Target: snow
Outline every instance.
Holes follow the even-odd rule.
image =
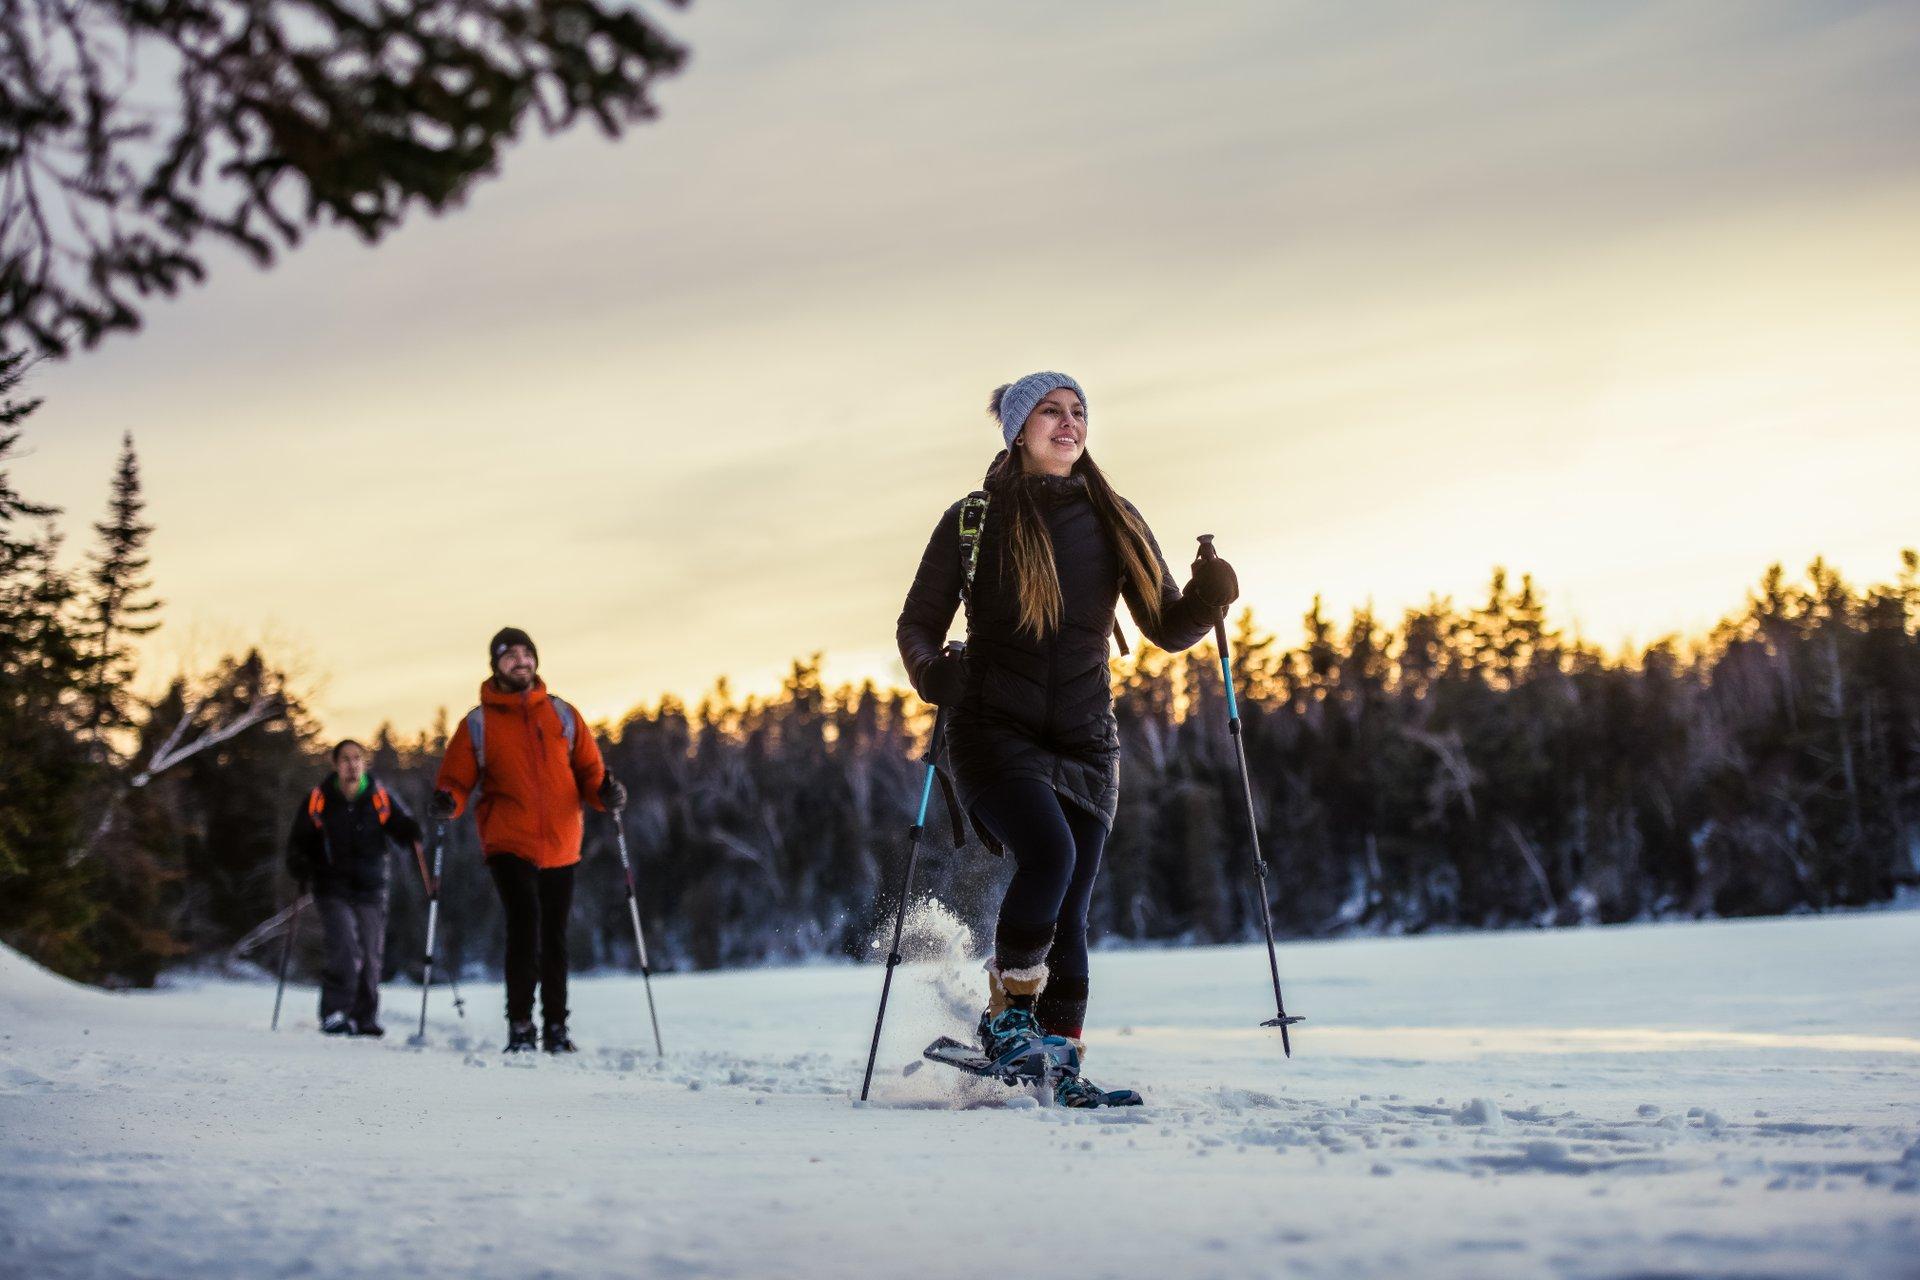
[[[916,1058],[937,1034],[965,1035],[984,983],[957,924],[935,909],[918,914],[895,991],[871,1105],[855,1103],[882,972],[878,964],[663,976],[655,981],[668,1057],[656,1061],[637,976],[588,977],[575,984],[577,1059],[502,1059],[498,985],[464,984],[466,1022],[435,992],[426,1048],[407,1047],[419,989],[389,988],[386,1042],[328,1040],[315,1034],[312,990],[290,991],[279,1033],[268,1032],[271,983],[191,980],[155,993],[111,994],[75,987],[0,949],[0,1276],[101,1277],[944,1277],[995,1271],[1097,1277],[1915,1277],[1920,1259],[1920,915],[1900,913],[1290,944],[1282,952],[1296,1056],[1280,1056],[1259,947],[1096,953],[1088,1074],[1147,1094],[1145,1109],[1067,1113]]]

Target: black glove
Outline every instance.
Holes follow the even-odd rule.
[[[598,790],[598,799],[603,808],[609,811],[618,811],[625,807],[627,800],[627,790],[618,779],[609,772],[605,774]]]
[[[943,653],[925,666],[922,671],[920,682],[924,699],[937,706],[950,706],[960,701],[964,694],[966,682],[966,667],[964,655]]]
[[[1239,588],[1235,572],[1227,561],[1216,556],[1211,558],[1197,558],[1192,565],[1192,575],[1183,594],[1194,597],[1200,604],[1215,610],[1224,610],[1238,598]]]
[[[457,804],[451,792],[446,790],[436,790],[433,794],[429,807],[429,814],[436,821],[450,821],[455,815]]]

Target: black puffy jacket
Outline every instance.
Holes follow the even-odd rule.
[[[1112,706],[1108,657],[1117,601],[1124,592],[1139,629],[1163,650],[1184,651],[1205,636],[1222,613],[1181,595],[1155,542],[1152,550],[1162,578],[1159,624],[1151,627],[1080,476],[1023,475],[1013,482],[1035,486],[1047,520],[1062,594],[1062,625],[1040,640],[1020,630],[1011,566],[1002,564],[1002,497],[992,501],[980,543],[969,618],[965,693],[948,715],[947,756],[962,806],[967,812],[989,786],[1010,778],[1033,778],[1112,825],[1118,798],[1118,734]],[[896,640],[910,680],[924,696],[923,675],[940,654],[963,591],[958,501],[939,520],[922,558],[898,622]]]
[[[351,801],[343,796],[336,776],[330,775],[300,802],[288,839],[288,868],[296,879],[310,881],[316,894],[369,898],[384,894],[389,881],[389,843],[410,847],[422,837],[422,829],[399,799],[369,775],[367,786]]]

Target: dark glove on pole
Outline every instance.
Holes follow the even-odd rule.
[[[604,775],[596,796],[604,810],[617,813],[626,806],[628,795],[627,790],[620,781],[609,772]]]
[[[964,695],[966,680],[966,661],[964,655],[948,650],[926,665],[921,674],[921,682],[925,700],[937,706],[951,706],[959,702]]]
[[[1192,596],[1208,608],[1223,611],[1239,598],[1239,586],[1235,572],[1229,563],[1212,551],[1211,534],[1202,540],[1202,550],[1191,566],[1191,577],[1183,594]]]

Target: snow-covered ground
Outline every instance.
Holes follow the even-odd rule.
[[[1920,913],[1296,944],[1282,951],[1290,1010],[1306,1014],[1290,1062],[1259,1023],[1270,997],[1258,947],[1096,954],[1089,1075],[1146,1093],[1146,1109],[1084,1113],[1049,1110],[931,1064],[903,1074],[934,1035],[963,1032],[981,982],[937,911],[917,922],[917,955],[896,986],[872,1106],[854,1105],[882,970],[835,967],[665,977],[656,982],[669,1056],[655,1060],[637,978],[600,977],[576,983],[577,1060],[501,1059],[500,988],[470,985],[464,1024],[436,990],[427,1048],[407,1048],[418,988],[388,990],[388,1041],[333,1041],[315,1035],[312,990],[292,991],[279,1033],[267,1031],[271,985],[216,981],[127,996],[78,989],[0,950],[0,1276],[17,1277],[745,1277],[1417,1277],[1920,1276]]]

